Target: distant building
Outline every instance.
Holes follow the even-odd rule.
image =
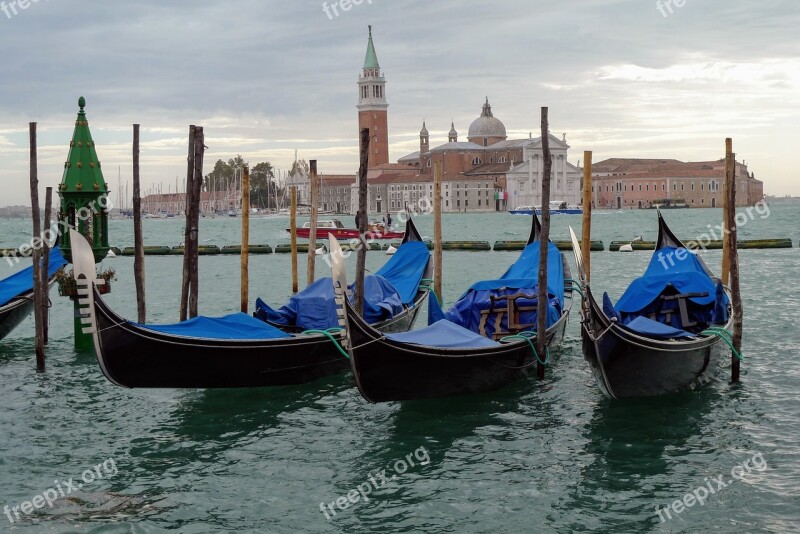
[[[593,164],[593,206],[599,208],[622,209],[638,209],[670,205],[693,207],[721,207],[725,172],[725,159],[703,162],[684,162],[673,159],[651,159],[613,158]],[[737,206],[751,206],[763,199],[763,182],[754,178],[744,162],[736,162]]]
[[[397,162],[418,169],[421,175],[432,181],[433,169],[438,162],[442,167],[443,191],[445,195],[442,202],[444,211],[498,211],[521,206],[541,204],[541,182],[543,166],[543,152],[540,137],[511,140],[507,139],[505,125],[494,115],[487,97],[479,117],[473,121],[468,130],[467,142],[459,142],[457,132],[452,122],[447,143],[432,148],[425,122],[420,133],[420,150],[400,158]],[[565,134],[561,140],[551,134],[549,138],[552,164],[551,199],[578,205],[580,196],[581,170],[568,162],[568,146]]]
[[[442,209],[446,212],[472,212],[501,211],[522,206],[541,205],[541,183],[544,164],[541,138],[530,136],[526,139],[508,139],[504,123],[495,116],[487,97],[479,115],[469,126],[466,141],[459,141],[458,131],[452,121],[446,142],[432,147],[425,120],[419,133],[419,150],[403,156],[395,163],[389,163],[388,138],[388,107],[385,75],[380,69],[370,27],[364,64],[358,79],[358,128],[370,128],[370,144],[368,166],[368,208],[371,213],[383,214],[414,206],[433,197],[433,169],[439,164],[442,170]],[[725,161],[685,163],[677,160],[627,159],[614,158],[594,164],[593,202],[595,207],[620,209],[643,208],[660,205],[685,203],[688,207],[720,207]],[[579,206],[582,199],[582,168],[570,163],[565,133],[560,139],[550,133],[549,144],[552,160],[551,183],[551,200]],[[347,175],[321,175],[319,210],[352,213],[358,208],[358,194],[355,174]],[[751,205],[763,198],[763,183],[750,174],[744,162],[737,164],[737,205]],[[289,176],[288,185],[298,185],[298,204],[308,205],[310,188],[307,175]]]

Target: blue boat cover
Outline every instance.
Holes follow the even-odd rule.
[[[717,291],[716,284],[706,273],[698,257],[686,249],[671,247],[664,247],[654,253],[648,267],[643,276],[633,281],[626,290],[615,306],[616,310],[623,313],[632,313],[640,311],[649,305],[662,294],[667,287],[671,285],[679,293],[708,293],[707,297],[695,297],[688,300],[703,306],[715,302]]]
[[[164,325],[142,324],[130,322],[135,326],[160,333],[192,338],[234,340],[262,340],[288,338],[292,336],[260,320],[241,312],[219,317],[207,317],[201,316],[180,323]]]
[[[396,290],[404,304],[412,304],[416,295],[430,257],[430,253],[425,243],[416,241],[402,244],[390,259],[376,274],[386,279]]]
[[[30,266],[1,281],[0,282],[0,306],[3,306],[10,302],[13,298],[30,292],[33,288],[33,266]],[[67,264],[58,247],[56,246],[50,250],[49,256],[48,273],[48,279],[52,277],[57,271]]]
[[[374,275],[365,276],[365,295],[364,318],[368,323],[373,324],[393,317],[404,309],[403,305],[413,303],[431,254],[423,242],[409,242],[401,245],[385,265]],[[304,329],[324,329],[338,327],[332,279],[328,277],[318,280],[290,299],[288,303],[276,311],[260,299],[256,300],[256,317],[277,324],[298,327]]]
[[[682,329],[666,325],[646,317],[638,316],[624,327],[636,333],[642,334],[648,337],[663,339],[673,338],[692,337],[695,335]]]
[[[721,282],[713,280],[707,273],[701,261],[696,255],[684,248],[664,247],[654,253],[645,274],[631,283],[615,306],[611,305],[610,300],[604,294],[603,305],[604,312],[610,317],[617,316],[622,324],[629,326],[641,317],[655,317],[658,323],[684,331],[678,300],[664,300],[659,297],[687,293],[705,293],[705,296],[687,298],[686,309],[690,321],[702,328],[710,324],[725,324],[728,320],[728,299]],[[650,329],[646,325],[641,332],[658,338],[657,333],[649,333]],[[664,334],[669,338],[678,336]]]
[[[532,308],[519,313],[519,323],[537,325],[539,245],[538,241],[526,246],[519,258],[500,279],[479,281],[471,286],[448,311],[442,312],[434,298],[429,300],[429,325],[440,319],[446,319],[474,332],[480,332],[483,311],[488,310],[493,306],[491,298],[522,293],[531,297],[516,299],[516,307]],[[548,303],[546,324],[548,328],[560,319],[563,307],[564,291],[564,273],[561,253],[553,243],[549,243],[548,254]],[[496,332],[495,317],[491,317],[486,320],[483,328],[486,335],[491,336]],[[504,313],[499,326],[502,331],[508,331],[508,316]],[[505,301],[500,301],[494,304],[494,310],[503,311],[507,308]],[[535,326],[531,326],[528,330],[535,330]]]
[[[334,296],[333,282],[329,276],[318,280],[290,299],[288,303],[275,311],[260,299],[256,300],[256,316],[261,320],[267,320],[275,324],[299,327],[305,329],[323,329],[339,327]],[[364,319],[371,324],[390,318],[404,309],[399,296],[393,285],[381,276],[371,275],[365,277],[365,294]],[[351,291],[355,285],[350,285]]]
[[[498,343],[447,320],[439,320],[424,328],[402,333],[386,334],[387,339],[405,343],[443,348],[481,348],[498,346]],[[429,300],[437,300],[433,298]]]
[[[526,245],[518,259],[506,272],[500,279],[506,281],[506,288],[509,284],[513,279],[526,280],[533,280],[533,285],[538,286],[538,275],[540,251],[539,241]],[[558,298],[559,303],[563,308],[564,290],[564,275],[561,251],[550,241],[548,245],[547,286],[548,293]],[[515,282],[525,284],[518,287],[529,287],[531,283]],[[472,287],[475,288],[487,282],[480,282]],[[488,287],[480,287],[480,289],[488,289]]]

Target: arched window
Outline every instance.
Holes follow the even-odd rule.
[[[474,159],[473,157],[472,164],[474,165],[478,165],[482,164],[482,162],[481,158],[477,157],[475,157]]]

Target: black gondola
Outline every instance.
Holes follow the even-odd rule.
[[[506,293],[492,300],[486,317],[477,307],[472,309],[482,317],[481,325],[495,325],[493,333],[482,328],[479,333],[444,319],[422,329],[402,334],[385,334],[368,325],[354,310],[348,299],[343,298],[343,288],[347,286],[343,261],[337,259],[338,242],[331,239],[335,290],[337,294],[337,305],[343,308],[342,321],[347,333],[346,346],[350,355],[350,363],[360,392],[367,401],[376,402],[421,399],[461,395],[496,390],[530,373],[537,363],[537,356],[533,350],[537,339],[532,332],[536,322],[530,318],[536,306],[535,291],[531,291],[535,278],[520,279],[500,278],[495,285]],[[572,301],[572,288],[569,267],[564,257],[551,242],[549,250],[551,258],[560,268],[563,296],[553,321],[546,331],[548,348],[556,349],[563,337]],[[534,217],[528,245],[517,262],[505,273],[523,267],[538,272],[538,220]],[[527,331],[529,335],[508,339],[507,334],[519,334]],[[528,324],[520,324],[521,314],[527,314]],[[476,283],[459,302],[471,294]]]
[[[645,274],[631,284],[615,306],[604,293],[602,305],[597,302],[586,279],[579,242],[570,228],[580,283],[584,294],[581,308],[582,344],[584,356],[590,365],[601,391],[609,398],[653,396],[696,388],[710,380],[719,367],[726,345],[722,339],[730,334],[731,318],[728,296],[720,280],[715,277],[700,257],[689,250],[670,230],[659,211],[658,215],[659,233],[657,245]]]
[[[93,334],[95,351],[101,370],[108,380],[117,385],[134,388],[206,388],[274,386],[300,384],[340,372],[348,367],[347,359],[332,341],[341,342],[342,332],[307,334],[286,332],[259,319],[243,314],[236,314],[222,318],[199,317],[176,325],[140,325],[127,320],[114,313],[101,297],[96,286],[103,280],[95,280],[94,260],[87,242],[73,232],[72,243],[80,302],[84,309],[83,323],[85,332]],[[411,328],[429,291],[425,284],[417,284],[413,304],[403,307],[403,311],[374,326],[384,331],[399,332]],[[419,236],[412,223],[404,241],[410,243],[418,240]],[[429,276],[430,263],[426,261],[424,279]]]
[[[23,321],[32,313],[34,304],[33,295],[33,265],[16,273],[0,282],[0,340],[4,339]],[[67,264],[57,246],[50,250],[48,273],[49,284],[53,285],[57,273]]]

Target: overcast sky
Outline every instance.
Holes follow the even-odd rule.
[[[654,0],[494,0],[366,0],[326,16],[322,1],[291,0],[165,1],[40,0],[15,10],[0,3],[0,184],[0,205],[28,203],[28,122],[39,122],[40,182],[55,186],[60,180],[80,96],[85,96],[90,127],[115,200],[119,168],[123,186],[131,177],[131,123],[142,124],[142,176],[145,187],[163,181],[165,190],[184,178],[189,123],[206,127],[206,169],[240,152],[252,164],[267,160],[280,169],[288,169],[296,151],[306,160],[317,159],[322,173],[355,173],[357,166],[357,79],[365,55],[368,24],[372,24],[378,58],[386,77],[392,161],[417,149],[421,120],[426,119],[433,146],[445,142],[452,118],[462,138],[488,95],[494,114],[504,122],[511,138],[538,134],[540,106],[549,106],[552,133],[566,133],[573,164],[592,149],[595,162],[610,157],[657,157],[707,161],[724,156],[724,137],[733,137],[738,160],[745,160],[770,194],[800,194],[800,171],[792,159],[800,142],[800,3],[796,0],[685,0],[681,7]]]

